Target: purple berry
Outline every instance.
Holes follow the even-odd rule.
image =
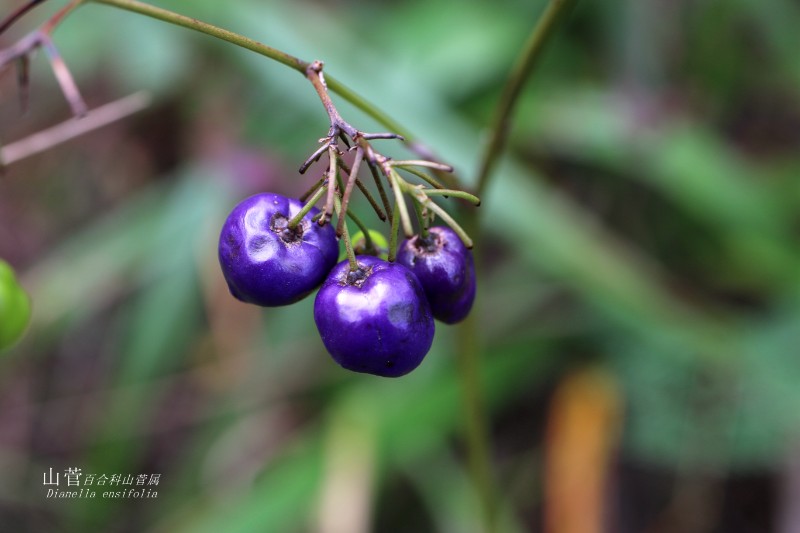
[[[320,285],[338,259],[338,245],[334,230],[329,224],[321,227],[310,219],[319,211],[313,208],[294,229],[288,227],[288,221],[302,209],[302,204],[297,200],[271,193],[264,193],[247,198],[235,207],[223,225],[219,243],[219,261],[231,293],[240,300],[266,307],[286,305],[299,301]]]
[[[423,287],[434,317],[445,323],[452,324],[461,321],[468,315],[474,301],[476,290],[474,263],[471,251],[467,249],[455,232],[450,227],[430,227],[428,238],[416,236],[406,240],[399,246],[396,260],[414,273]]]
[[[420,364],[432,344],[435,326],[422,287],[414,275],[403,266],[371,256],[357,256],[358,270],[352,273],[348,261],[341,262],[333,269],[315,297],[314,318],[323,343],[336,362],[346,369],[388,377],[397,377],[408,373]]]

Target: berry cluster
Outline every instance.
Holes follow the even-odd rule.
[[[468,314],[474,300],[476,286],[472,255],[453,231],[445,227],[430,227],[426,236],[418,235],[404,241],[399,247],[396,263],[369,255],[355,255],[356,268],[352,268],[349,259],[337,264],[338,242],[331,224],[321,225],[314,220],[320,213],[315,207],[304,212],[299,201],[271,193],[263,193],[246,199],[234,208],[223,225],[219,243],[219,258],[222,271],[232,295],[242,301],[268,307],[287,305],[299,301],[321,285],[314,304],[314,318],[324,345],[336,362],[346,369],[389,377],[402,376],[417,367],[430,349],[434,334],[434,317],[446,323],[457,323]]]
[[[346,369],[389,377],[402,376],[417,367],[430,349],[434,334],[434,318],[451,325],[467,317],[475,296],[476,285],[470,238],[448,213],[430,198],[434,196],[453,196],[479,205],[478,197],[444,185],[423,170],[453,172],[450,166],[427,160],[394,160],[377,152],[369,142],[376,139],[403,139],[394,133],[364,133],[351,126],[340,115],[328,95],[320,61],[310,63],[305,73],[321,100],[330,119],[330,128],[318,147],[299,169],[302,175],[326,153],[329,165],[322,176],[299,201],[268,192],[248,198],[233,209],[223,226],[219,243],[219,260],[231,293],[240,300],[262,306],[281,306],[297,302],[321,285],[314,304],[314,318],[323,343],[336,362]],[[347,208],[355,188],[362,192],[380,219],[392,223],[389,243],[378,233],[368,228]],[[358,177],[361,164],[368,166],[379,194],[381,206]],[[405,196],[411,199],[418,222],[419,233],[414,232]],[[338,238],[344,242],[347,259],[337,265]],[[409,183],[398,171],[409,173],[433,187]],[[359,226],[360,232],[351,240],[346,221],[348,217]],[[429,227],[437,215],[450,227]],[[394,208],[388,198],[384,181],[394,196]],[[335,228],[329,223],[335,211],[338,218]],[[407,238],[398,245],[400,227]],[[348,165],[344,155],[355,152]],[[325,197],[323,209],[314,206]]]

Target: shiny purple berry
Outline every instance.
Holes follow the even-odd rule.
[[[455,232],[450,227],[430,227],[428,237],[416,236],[404,241],[398,249],[396,261],[411,270],[419,280],[423,287],[434,317],[442,322],[450,324],[456,323],[464,319],[470,311],[475,298],[476,286],[474,263],[471,251],[466,247]]]
[[[247,198],[235,207],[226,220],[221,231],[218,251],[221,268],[232,295],[242,301],[268,307],[286,305],[299,301],[320,285],[338,260],[338,245],[334,230],[330,225],[320,226],[310,219],[319,211],[313,208],[295,228],[288,228],[288,221],[304,207],[298,200],[271,193],[264,193]]]
[[[351,272],[348,260],[341,262],[333,269],[317,294],[314,307],[314,318],[323,343],[336,362],[346,369],[387,377],[397,377],[408,373],[419,365],[431,347],[434,335],[434,321],[420,283],[406,267],[371,256],[357,256],[358,270]]]

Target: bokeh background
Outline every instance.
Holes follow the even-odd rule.
[[[508,152],[476,211],[460,210],[458,216],[476,225],[479,296],[467,326],[438,326],[434,346],[420,369],[396,381],[345,372],[327,356],[312,322],[313,297],[288,308],[259,309],[236,302],[227,292],[216,261],[217,234],[228,211],[244,196],[266,190],[297,196],[314,180],[295,171],[327,129],[325,114],[310,85],[296,72],[232,45],[105,6],[88,4],[56,30],[55,41],[92,108],[143,89],[154,97],[146,111],[11,166],[0,180],[0,255],[16,268],[34,303],[34,320],[24,341],[0,357],[0,532],[483,532],[465,435],[463,360],[465,351],[479,355],[500,532],[799,532],[800,528],[800,74],[800,5],[789,0],[666,0],[584,1],[557,33],[518,103]],[[471,186],[503,80],[546,2],[521,0],[428,2],[158,0],[158,5],[234,30],[308,60],[323,59],[328,71],[415,133]],[[21,114],[12,69],[0,78],[0,135],[3,145],[67,119],[71,115],[42,53],[33,60],[30,111]],[[157,500],[45,499],[42,473],[70,467],[97,474],[160,474]],[[0,37],[6,48],[64,3],[50,0]],[[346,119],[366,131],[384,129],[335,96]],[[358,205],[362,218],[387,231],[364,204]],[[388,154],[407,154],[400,145],[388,144]],[[22,2],[4,0],[4,14]]]

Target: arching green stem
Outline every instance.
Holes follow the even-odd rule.
[[[480,196],[485,188],[497,162],[504,149],[509,132],[512,112],[525,83],[540,57],[545,45],[553,34],[559,23],[578,0],[551,0],[543,14],[538,20],[508,78],[499,101],[492,124],[490,128],[491,136],[482,156],[477,181],[476,193]]]
[[[95,3],[104,4],[139,14],[168,23],[197,31],[255,52],[290,67],[303,74],[310,63],[282,51],[236,33],[218,27],[162,8],[134,0],[88,0]]]
[[[257,53],[283,64],[295,70],[304,75],[311,62],[305,61],[292,55],[249,38],[204,22],[171,11],[134,0],[82,0],[82,2],[93,2],[114,7],[136,13],[212,36]],[[406,143],[416,142],[413,135],[386,114],[350,89],[332,76],[326,75],[326,83],[328,88],[393,132],[403,137]]]

